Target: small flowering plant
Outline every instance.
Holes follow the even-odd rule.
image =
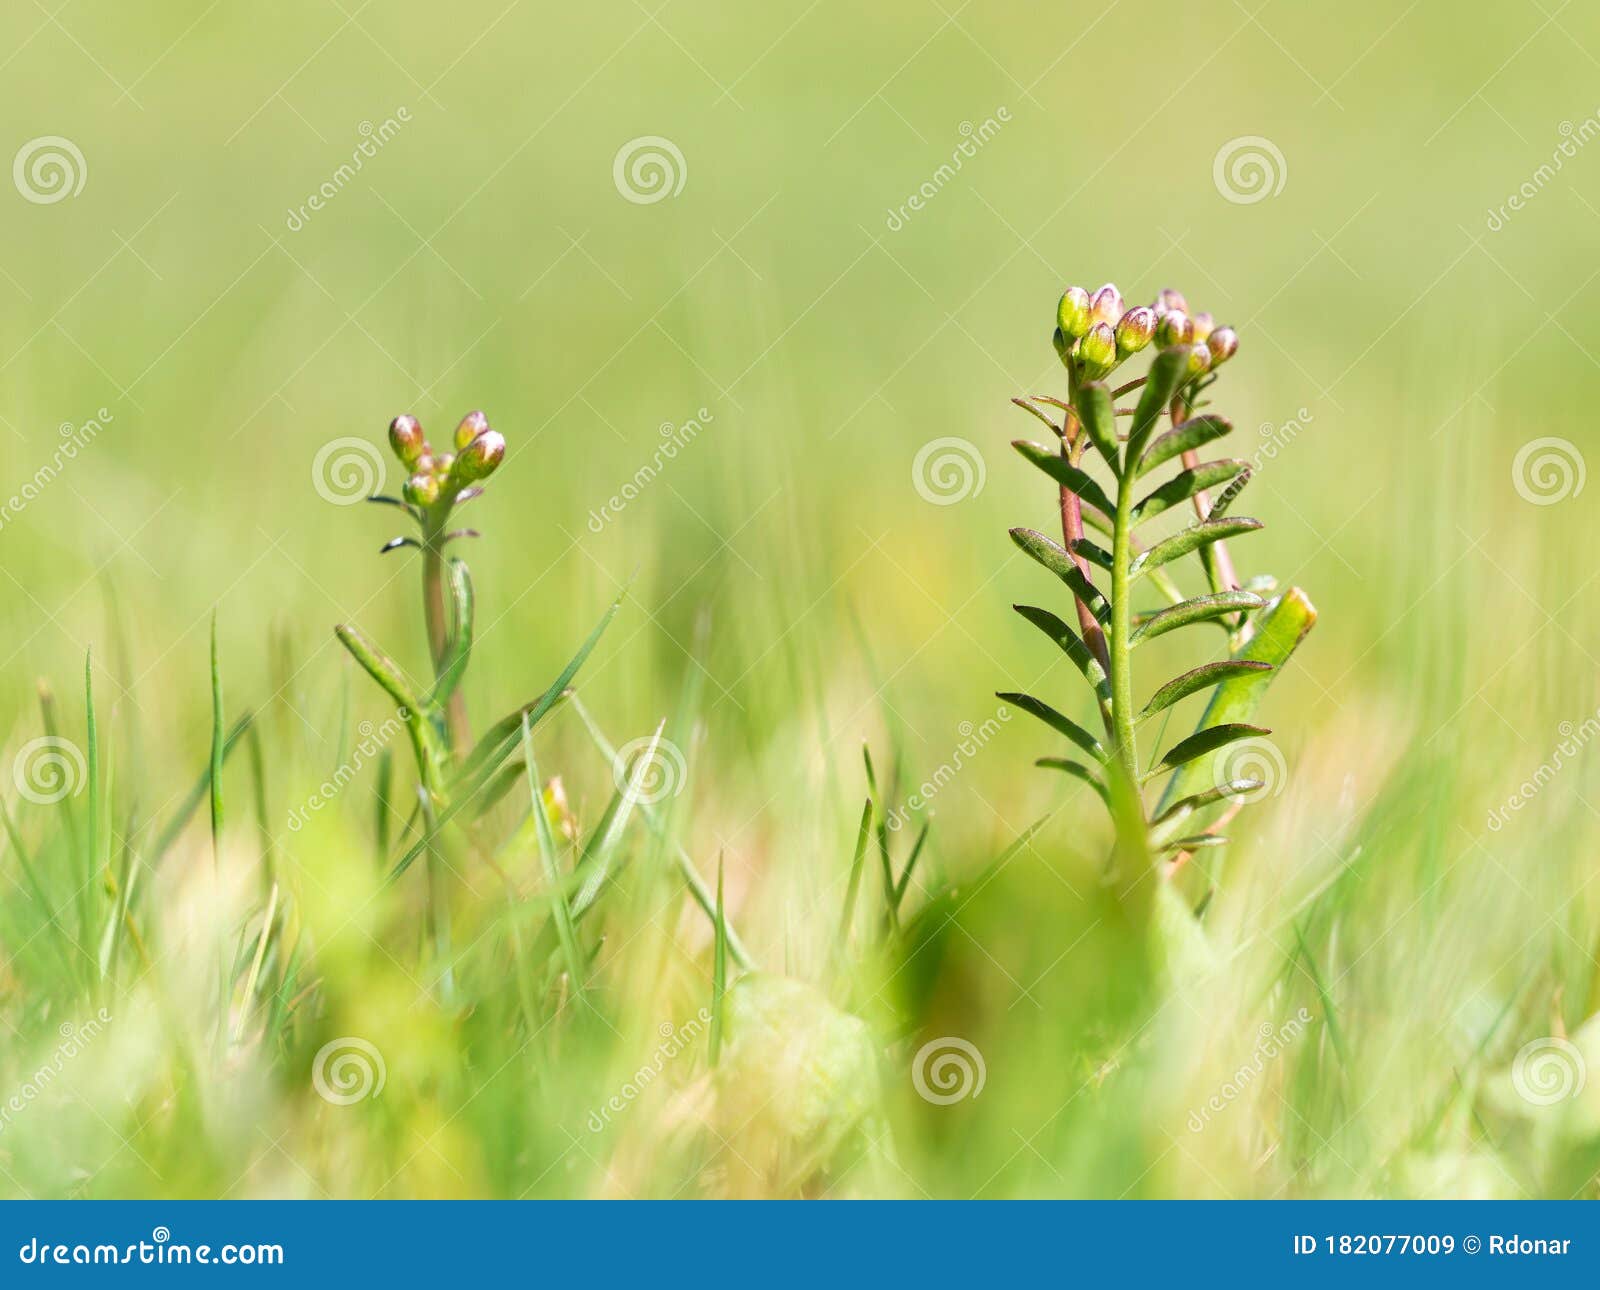
[[[1051,428],[1055,443],[1015,442],[1018,452],[1057,484],[1062,542],[1025,527],[1010,530],[1016,545],[1065,584],[1072,597],[1076,627],[1046,609],[1020,604],[1016,610],[1066,654],[1092,689],[1101,731],[1095,734],[1031,694],[1007,692],[998,697],[1036,717],[1072,746],[1074,757],[1045,757],[1037,764],[1081,778],[1105,801],[1114,824],[1118,877],[1128,889],[1143,889],[1152,872],[1171,877],[1197,850],[1225,843],[1216,830],[1264,781],[1229,775],[1224,752],[1239,742],[1271,734],[1251,721],[1263,688],[1313,624],[1316,612],[1298,588],[1275,597],[1271,578],[1240,584],[1226,543],[1263,526],[1229,511],[1251,475],[1248,463],[1232,457],[1201,461],[1200,450],[1232,431],[1223,417],[1200,411],[1221,367],[1238,352],[1238,335],[1205,313],[1191,314],[1182,294],[1164,289],[1152,304],[1127,308],[1116,286],[1068,288],[1059,301],[1053,342],[1067,375],[1066,399],[1043,395],[1012,400]],[[1136,699],[1133,662],[1140,647],[1168,633],[1198,625],[1221,626],[1225,637],[1212,658]],[[1175,704],[1208,693],[1208,705],[1195,731],[1141,758],[1140,735],[1151,722],[1163,733]],[[1126,361],[1147,348],[1155,352],[1145,374],[1113,387],[1106,379]],[[1182,592],[1172,574],[1191,556],[1199,564],[1207,589],[1195,596]],[[1190,521],[1159,539],[1143,540],[1153,519],[1189,507]],[[1134,602],[1147,588],[1166,603],[1141,610]],[[1111,478],[1106,487],[1088,469],[1094,456]],[[1167,785],[1153,803],[1150,785],[1165,778]],[[1156,472],[1175,465],[1177,470],[1157,484]]]

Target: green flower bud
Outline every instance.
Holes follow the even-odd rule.
[[[498,468],[505,455],[506,447],[505,440],[499,432],[489,429],[476,436],[453,460],[453,477],[458,483],[469,484],[486,479]]]
[[[1158,320],[1153,309],[1145,306],[1139,306],[1125,313],[1115,328],[1116,347],[1119,355],[1123,357],[1136,353],[1148,346],[1154,337]]]
[[[1078,351],[1080,360],[1085,366],[1086,374],[1093,380],[1105,375],[1117,361],[1117,347],[1116,334],[1109,323],[1096,322],[1079,342]]]
[[[1188,306],[1185,298],[1180,291],[1166,287],[1159,293],[1154,306],[1159,317],[1173,311],[1188,313]]]
[[[1090,320],[1095,323],[1104,323],[1113,328],[1124,312],[1123,298],[1115,285],[1107,283],[1095,292],[1090,301]]]
[[[1224,326],[1211,332],[1206,341],[1212,366],[1216,366],[1230,359],[1237,351],[1239,343],[1237,335],[1233,328]]]
[[[1194,377],[1204,373],[1211,364],[1210,354],[1206,346],[1202,344],[1197,344],[1190,347],[1190,355],[1188,367],[1188,376]]]
[[[433,474],[436,469],[436,463],[430,448],[425,441],[422,452],[410,465],[414,474]]]
[[[432,473],[418,473],[412,475],[406,482],[402,489],[405,500],[415,505],[425,507],[433,505],[440,497],[440,482]]]
[[[1205,312],[1192,315],[1193,331],[1192,339],[1194,343],[1204,343],[1215,328],[1216,324],[1213,316]]]
[[[388,432],[390,445],[399,460],[408,467],[414,469],[417,458],[425,451],[426,443],[421,425],[414,416],[400,415],[391,422]]]
[[[442,479],[449,476],[457,454],[447,453],[436,458],[434,469],[435,475]]]
[[[457,450],[463,449],[480,433],[489,428],[489,422],[485,413],[480,410],[474,410],[463,417],[455,430],[454,443]]]
[[[1193,323],[1186,313],[1177,309],[1171,309],[1160,318],[1156,335],[1157,343],[1163,348],[1190,343],[1193,335]]]
[[[1090,297],[1084,289],[1074,286],[1067,289],[1058,304],[1057,325],[1062,335],[1070,340],[1080,337],[1086,332],[1091,324],[1090,311]]]

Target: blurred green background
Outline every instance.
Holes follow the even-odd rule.
[[[48,682],[68,733],[82,730],[81,666],[92,647],[114,821],[164,819],[207,764],[207,621],[216,611],[229,712],[260,712],[268,822],[280,821],[349,755],[352,725],[384,709],[330,632],[355,620],[421,673],[415,561],[377,553],[395,513],[343,501],[323,450],[412,411],[437,438],[480,405],[511,444],[506,466],[467,515],[482,620],[468,691],[478,724],[542,690],[624,586],[624,608],[580,678],[581,697],[617,744],[668,727],[690,770],[672,825],[706,876],[725,857],[729,911],[762,967],[823,985],[863,795],[862,740],[906,792],[951,762],[910,900],[941,904],[932,949],[861,971],[839,1002],[874,1026],[884,1121],[841,1194],[976,1195],[1592,1194],[1598,1153],[1582,1093],[1549,1107],[1516,1096],[1505,1075],[1526,1043],[1575,1036],[1594,1006],[1596,771],[1582,725],[1597,711],[1591,438],[1600,317],[1590,306],[1600,234],[1600,15],[1577,5],[979,5],[968,3],[411,3],[44,0],[0,12],[0,94],[15,182],[0,189],[0,493],[15,494],[91,418],[104,427],[0,526],[1,725],[8,759],[42,731],[36,684]],[[210,862],[202,811],[149,890],[151,967],[131,967],[101,1002],[117,1017],[36,1113],[0,1131],[0,1183],[8,1194],[717,1194],[723,1173],[686,1171],[663,1143],[698,1121],[681,1088],[613,1135],[585,1130],[583,1113],[653,1050],[655,1027],[710,1000],[706,922],[668,900],[607,935],[598,968],[609,1010],[583,1042],[496,1032],[490,996],[464,1015],[439,1006],[388,939],[371,840],[371,784],[360,779],[311,830],[268,829],[308,947],[300,1030],[277,1045],[215,1049],[187,1031],[185,920],[247,928],[254,888],[229,921],[197,894]],[[1054,496],[1006,444],[1039,428],[1007,399],[1065,390],[1049,331],[1061,288],[1111,280],[1134,302],[1169,284],[1240,331],[1243,347],[1216,391],[1241,456],[1264,452],[1245,509],[1269,527],[1235,551],[1242,568],[1306,588],[1322,619],[1262,710],[1285,767],[1275,795],[1251,810],[1206,920],[1225,969],[1152,1002],[1097,878],[1106,838],[1098,802],[1031,766],[1045,732],[1014,721],[960,755],[1010,687],[1081,706],[1075,678],[1008,608],[1054,596],[1005,529],[1050,526]],[[12,846],[1,863],[0,1091],[22,1084],[89,1004],[58,985]],[[383,1098],[349,1109],[315,1100],[303,1072],[322,1039],[367,1035],[388,1058]],[[570,712],[541,732],[541,765],[591,824],[611,793],[611,772]],[[906,1071],[922,1042],[948,1035],[976,1046],[987,1069],[982,1094],[945,1107],[916,1097]],[[21,844],[49,861],[54,816],[1,786]],[[258,850],[243,760],[226,779],[241,872]],[[1262,1070],[1199,1132],[1187,1120],[1244,1063]],[[1568,741],[1577,748],[1497,827],[1489,818]],[[1260,1064],[1258,1037],[1306,1008],[1313,1022]],[[941,485],[922,450],[941,438],[965,440]],[[627,168],[637,140],[666,158],[667,174]],[[661,470],[621,509],[606,505],[649,462]],[[48,136],[71,173],[27,169]],[[663,426],[700,428],[663,464]],[[493,905],[500,878],[475,871],[471,897]],[[514,856],[511,887],[535,888],[533,861]],[[1266,168],[1227,170],[1241,146]]]

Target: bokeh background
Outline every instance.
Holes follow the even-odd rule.
[[[0,524],[0,729],[8,761],[42,732],[41,682],[65,737],[83,743],[82,663],[92,648],[112,855],[138,857],[208,763],[208,628],[215,613],[228,714],[257,713],[261,774],[229,760],[226,881],[215,879],[203,808],[145,885],[126,965],[79,987],[43,911],[78,899],[59,813],[0,786],[14,824],[0,868],[0,1091],[65,1068],[0,1134],[0,1185],[8,1195],[716,1195],[734,1171],[703,1138],[703,1055],[676,1062],[619,1127],[584,1120],[711,991],[708,925],[676,892],[630,894],[597,943],[594,1017],[502,1018],[492,906],[538,890],[536,861],[519,850],[464,874],[466,939],[482,951],[472,1006],[442,1002],[404,930],[415,894],[381,887],[370,767],[305,831],[284,823],[385,710],[330,630],[353,620],[422,672],[415,561],[378,552],[396,513],[348,502],[372,463],[339,439],[381,442],[389,418],[411,411],[438,437],[480,405],[511,443],[506,465],[468,515],[482,627],[467,688],[479,724],[542,690],[624,588],[623,609],[580,676],[579,694],[614,744],[667,728],[684,766],[670,826],[709,880],[724,859],[729,913],[755,960],[867,1020],[876,1066],[866,1147],[811,1192],[912,1195],[1592,1195],[1597,1157],[1582,1025],[1596,1005],[1596,607],[1592,457],[1600,266],[1600,14],[1571,3],[981,5],[942,0],[730,6],[695,0],[416,3],[39,0],[0,11],[0,151],[19,160],[0,196],[0,494],[59,467]],[[1050,528],[1052,492],[1006,445],[1041,429],[1007,400],[1064,389],[1049,333],[1061,288],[1113,280],[1132,301],[1173,285],[1242,334],[1217,400],[1258,469],[1244,509],[1269,525],[1235,551],[1244,569],[1306,588],[1322,617],[1262,710],[1283,765],[1270,797],[1247,812],[1205,920],[1219,967],[1165,988],[1139,984],[1140,938],[1097,882],[1106,831],[1093,796],[1032,767],[1047,732],[996,717],[995,689],[1030,688],[1077,712],[1076,678],[1008,608],[1055,594],[1005,537],[1010,524]],[[919,817],[933,821],[907,906],[934,910],[926,941],[833,974],[829,958],[865,789],[861,743],[901,794],[957,762]],[[219,1039],[194,1001],[208,934],[250,948],[262,851],[271,851],[303,955],[266,1039]],[[541,763],[589,825],[612,793],[612,770],[570,710],[541,730]],[[365,1036],[387,1059],[383,1094],[346,1108],[316,1097],[306,1072],[324,1040]],[[982,1054],[983,1089],[946,1106],[917,1096],[909,1072],[922,1043],[956,1036]],[[104,1007],[115,1020],[63,1064],[56,1035]],[[780,1101],[777,1137],[831,1113]],[[623,507],[608,503],[649,463],[661,468]],[[37,900],[18,854],[46,869]]]

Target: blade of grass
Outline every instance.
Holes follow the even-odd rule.
[[[567,970],[571,989],[575,997],[581,997],[584,987],[583,961],[564,892],[555,840],[544,804],[540,778],[535,760],[531,726],[525,715],[522,723],[521,736],[525,769],[532,807],[539,853],[550,895],[551,915]]]

